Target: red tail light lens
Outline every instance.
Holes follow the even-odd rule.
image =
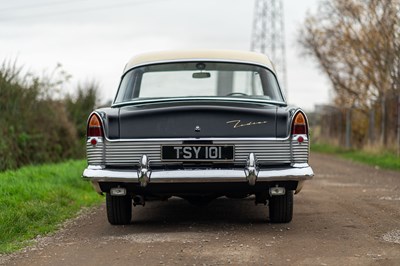
[[[308,132],[306,120],[304,114],[300,112],[298,112],[295,116],[293,120],[292,129],[292,134],[308,134]]]
[[[102,137],[103,135],[103,131],[101,122],[100,118],[95,114],[92,114],[90,118],[88,123],[87,134],[88,137]]]

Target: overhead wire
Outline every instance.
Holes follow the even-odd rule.
[[[4,21],[8,21],[14,19],[22,20],[34,18],[40,18],[56,16],[60,15],[64,15],[89,12],[104,10],[109,9],[119,8],[128,6],[132,6],[144,4],[151,4],[159,2],[167,2],[164,0],[144,0],[140,1],[132,1],[124,2],[117,4],[100,6],[94,7],[80,8],[76,8],[65,10],[60,11],[46,12],[38,14],[21,15],[12,17],[4,17],[0,20]],[[75,3],[79,1],[74,1]],[[168,1],[172,1],[174,0],[170,0]]]
[[[10,6],[6,7],[2,7],[0,8],[0,12],[6,12],[14,10],[19,10],[17,11],[28,9],[33,9],[45,7],[60,5],[68,4],[73,3],[91,1],[89,0],[74,0],[76,1],[71,0],[69,1],[59,1],[45,2],[41,2],[34,4],[30,5]]]

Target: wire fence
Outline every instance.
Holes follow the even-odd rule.
[[[310,115],[310,124],[312,128],[313,141],[326,143],[351,149],[374,148],[384,149],[388,151],[397,153],[400,157],[400,95],[396,94],[394,95],[389,95],[374,103],[369,110],[361,109],[356,107],[346,108],[328,105],[324,105],[316,106],[315,112]]]

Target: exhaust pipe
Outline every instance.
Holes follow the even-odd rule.
[[[139,195],[135,195],[133,198],[133,206],[135,206],[140,205],[145,206],[145,201],[143,196]]]

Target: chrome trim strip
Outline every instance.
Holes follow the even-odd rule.
[[[190,102],[205,101],[228,102],[236,102],[240,103],[247,102],[245,103],[264,104],[270,104],[276,106],[276,105],[283,106],[287,106],[287,103],[280,101],[256,99],[245,97],[238,98],[228,97],[209,96],[207,97],[187,97],[153,98],[149,99],[139,98],[136,100],[132,100],[113,104],[112,107],[116,107],[131,106],[144,104],[155,103],[179,102],[187,101]]]
[[[269,66],[267,65],[262,64],[253,61],[239,60],[232,59],[232,60],[227,59],[223,59],[213,58],[214,59],[206,58],[188,58],[186,59],[176,59],[164,60],[152,61],[146,62],[141,64],[133,65],[128,69],[124,69],[124,71],[123,75],[133,69],[136,68],[149,65],[158,64],[172,63],[187,62],[205,61],[212,62],[230,63],[245,64],[253,65],[265,68],[271,71],[272,73],[276,75],[275,70]]]
[[[165,142],[166,141],[170,142],[177,141],[177,142],[184,141],[232,141],[230,142],[239,141],[283,141],[291,139],[291,135],[288,136],[283,138],[259,138],[255,137],[241,138],[215,138],[211,137],[203,138],[155,138],[130,139],[112,139],[104,138],[109,142],[153,142],[151,143],[146,143],[149,144],[161,144],[161,142]],[[308,137],[306,137],[305,140],[308,140]]]
[[[150,183],[197,183],[220,182],[243,182],[247,183],[245,171],[242,169],[194,169],[190,170],[154,170],[152,171]],[[297,168],[273,169],[259,169],[257,181],[301,181],[311,179],[314,175],[312,168],[308,165],[307,167]],[[90,166],[83,171],[83,178],[90,180],[93,182],[116,182],[139,183],[137,172],[136,170],[125,170],[105,169],[101,170],[97,169],[92,169]]]

